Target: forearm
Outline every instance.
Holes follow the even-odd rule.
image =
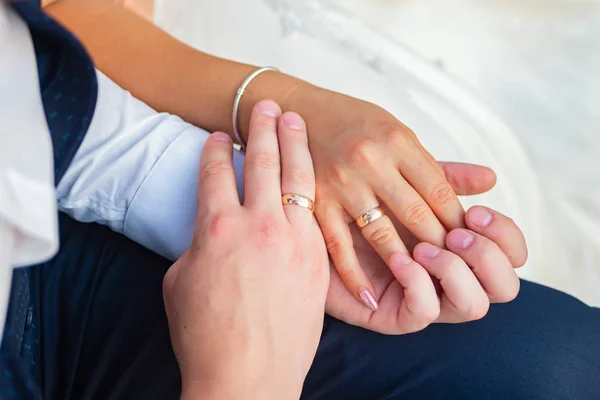
[[[219,130],[232,133],[231,115],[233,99],[240,84],[256,67],[222,59],[200,52],[175,39],[152,24],[128,10],[105,0],[59,0],[47,6],[46,11],[68,28],[84,43],[98,68],[119,85],[130,91],[133,95],[157,110],[178,115],[188,122],[211,131]],[[290,108],[291,94],[301,87],[311,86],[300,80],[280,73],[266,72],[257,78],[248,88],[242,100],[239,119],[244,138],[252,107],[257,101],[267,98],[277,101],[284,109]],[[293,105],[295,111],[302,112],[302,102],[295,101]]]

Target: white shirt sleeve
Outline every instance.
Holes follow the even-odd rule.
[[[57,189],[58,207],[81,222],[97,222],[103,224],[154,251],[172,260],[177,259],[190,245],[196,215],[197,199],[198,168],[202,150],[209,133],[186,122],[176,116],[156,112],[121,88],[101,73],[97,71],[99,91],[97,106],[91,125],[82,144]],[[243,155],[234,151],[234,166],[237,174],[238,190],[242,194]]]

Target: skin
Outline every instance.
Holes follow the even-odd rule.
[[[432,322],[458,322],[480,318],[485,314],[490,301],[508,301],[516,295],[519,284],[512,267],[525,261],[526,251],[518,229],[511,220],[487,208],[475,207],[467,213],[465,222],[469,229],[456,229],[446,236],[448,251],[422,242],[413,249],[415,261],[402,252],[392,254],[389,269],[366,242],[355,249],[375,285],[382,308],[374,314],[358,304],[346,289],[332,265],[330,281],[324,238],[310,211],[301,207],[281,204],[281,193],[297,193],[310,198],[315,192],[315,179],[307,142],[306,127],[299,115],[290,112],[283,114],[277,104],[271,101],[261,101],[255,108],[251,119],[248,154],[268,154],[278,161],[273,164],[258,163],[248,156],[245,166],[245,203],[239,203],[232,160],[231,140],[223,133],[217,132],[207,142],[202,155],[200,167],[198,214],[192,245],[167,273],[164,280],[164,297],[173,347],[180,366],[184,399],[297,399],[317,349],[323,323],[325,301],[333,303],[334,316],[342,316],[356,324],[386,333],[406,333],[422,329]],[[440,303],[430,274],[436,278],[443,289]],[[516,282],[510,290],[496,281],[505,277]],[[463,248],[466,233],[474,236],[468,248]],[[422,253],[435,249],[435,257],[425,257]],[[293,174],[302,174],[309,179],[296,181]],[[406,233],[405,242],[416,242]],[[361,232],[353,232],[360,239]]]
[[[401,289],[390,292],[383,289],[403,285],[387,282],[396,276],[393,255],[400,253],[411,256],[411,241],[416,240],[446,249],[447,233],[466,227],[465,214],[458,200],[456,182],[466,178],[448,178],[448,167],[438,164],[420,144],[415,134],[388,112],[374,104],[323,89],[281,73],[265,72],[252,82],[242,99],[239,124],[246,139],[252,106],[266,97],[275,100],[284,112],[291,110],[303,115],[308,128],[309,148],[313,160],[316,182],[315,213],[337,276],[348,292],[343,295],[336,290],[328,299],[326,311],[349,323],[355,323],[382,332],[401,332],[413,330],[400,326],[387,316],[386,306],[379,304],[381,316],[369,320],[382,320],[375,325],[356,315],[370,315],[369,308],[358,312],[357,307],[362,307],[360,293],[365,288],[378,303],[390,301],[401,304]],[[232,132],[231,107],[238,86],[256,67],[220,59],[196,50],[176,40],[133,13],[105,0],[59,0],[46,7],[46,11],[75,33],[87,47],[99,69],[155,109],[179,115],[190,122],[210,130]],[[486,301],[509,298],[487,293],[489,278],[499,278],[497,285],[514,295],[517,279],[508,273],[496,271],[488,275],[478,275],[475,261],[462,259],[461,270],[479,297],[478,306],[467,317],[480,317]],[[379,203],[386,204],[388,214],[358,232],[351,221]],[[271,154],[248,154],[249,162],[275,166],[277,160]],[[433,287],[441,292],[442,304],[448,296],[445,275],[433,274]],[[494,173],[463,165],[453,170],[466,176],[482,174],[489,180]],[[309,180],[306,176],[296,173],[293,179],[301,182]],[[509,249],[500,247],[505,257],[514,258]],[[460,257],[463,252],[447,247],[454,255]],[[461,302],[454,311],[464,313]],[[415,262],[422,261],[417,254],[412,253]],[[431,285],[422,295],[431,293]],[[379,271],[387,265],[387,272]]]
[[[200,165],[199,206],[193,242],[190,248],[168,271],[164,280],[164,296],[173,346],[181,370],[183,399],[296,399],[300,397],[303,382],[315,355],[323,325],[324,308],[329,280],[328,258],[322,234],[312,213],[307,209],[292,205],[282,205],[280,193],[295,193],[312,198],[315,191],[314,173],[308,146],[305,125],[296,113],[286,113],[283,117],[277,103],[265,100],[256,107],[252,117],[247,154],[268,154],[279,161],[275,164],[253,162],[254,157],[247,157],[245,166],[245,203],[240,205],[232,161],[232,141],[225,133],[217,132],[209,138],[203,152]],[[300,184],[290,178],[297,171],[312,178]]]

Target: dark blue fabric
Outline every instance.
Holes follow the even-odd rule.
[[[40,266],[17,270],[14,277],[8,323],[0,353],[0,399],[35,399],[40,391],[45,399],[178,399],[180,387],[178,367],[171,348],[161,289],[162,278],[171,263],[127,239],[95,224],[81,224],[61,215],[60,222],[61,251],[53,260]],[[596,400],[600,398],[600,311],[559,292],[523,281],[521,295],[511,304],[493,306],[485,320],[463,325],[436,325],[416,334],[404,336],[385,336],[347,325],[328,316],[316,359],[305,383],[303,398],[340,400],[363,399],[535,399]],[[75,39],[40,11],[38,0],[13,4],[30,27],[37,54],[42,95],[54,146],[57,183],[72,159],[91,121],[97,93],[95,76],[90,60]]]
[[[492,306],[489,315],[481,321],[459,325],[434,325],[419,333],[402,336],[386,336],[353,327],[328,316],[316,358],[305,384],[303,399],[317,400],[438,399],[483,400],[596,400],[600,399],[600,310],[591,308],[566,294],[522,280],[521,293],[513,303]],[[40,384],[45,399],[179,399],[180,381],[177,364],[171,349],[167,322],[163,306],[161,286],[164,274],[172,263],[100,225],[78,223],[63,215],[60,219],[61,251],[54,260],[30,271],[34,301],[34,325],[43,345],[40,349]]]
[[[37,58],[43,104],[52,139],[55,170],[55,180],[58,184],[84,138],[94,113],[97,96],[97,82],[93,64],[87,53],[77,39],[55,21],[42,12],[38,1],[18,1],[13,3],[14,8],[29,26]]]
[[[39,0],[21,0],[12,2],[12,6],[27,24],[30,30],[36,54],[42,100],[53,145],[55,183],[59,182],[84,138],[92,118],[97,98],[97,82],[92,62],[84,49],[75,38],[57,23],[42,12]],[[31,392],[24,394],[23,389],[35,386],[38,370],[34,355],[39,344],[33,333],[31,321],[30,284],[27,269],[19,269],[14,272],[11,294],[11,308],[7,317],[2,347],[3,351],[0,355],[0,398],[15,398],[22,399],[35,395]],[[21,359],[22,365],[16,369],[14,359]],[[30,379],[21,377],[24,372]],[[16,398],[13,393],[20,393]]]

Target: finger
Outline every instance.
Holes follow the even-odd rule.
[[[251,117],[244,169],[244,205],[251,208],[272,209],[281,208],[281,179],[279,146],[277,136],[277,122],[281,112],[280,107],[274,102],[270,100],[262,100],[254,107]]]
[[[388,216],[384,215],[361,228],[361,232],[363,236],[383,260],[389,260],[392,254],[400,252],[407,253],[407,250],[391,220]],[[355,220],[364,214],[378,207],[378,202],[376,196],[365,190],[355,189],[349,188],[348,192],[353,194],[342,200],[342,204]],[[445,230],[442,237],[445,237]],[[411,189],[407,184],[407,189]],[[441,229],[444,229],[438,223]],[[423,229],[420,226],[419,230]],[[431,214],[434,219],[436,218]]]
[[[389,263],[390,268],[394,276],[404,289],[404,297],[398,314],[398,318],[406,328],[406,333],[420,331],[436,320],[440,312],[440,305],[435,288],[431,279],[426,270],[411,258],[408,254],[402,253],[396,253],[391,256]]]
[[[322,207],[317,207],[316,214],[320,225],[322,229],[323,235],[327,249],[337,271],[345,285],[352,294],[368,308],[373,311],[378,310],[378,305],[375,299],[375,293],[372,284],[364,271],[360,265],[355,252],[349,226],[344,220],[343,216],[344,210],[327,209]]]
[[[382,259],[383,260],[389,260],[394,253],[408,253],[408,250],[398,234],[390,218],[386,214],[361,229],[362,235]]]
[[[374,188],[378,197],[388,206],[399,221],[407,228],[408,228],[419,241],[425,241],[443,247],[447,232],[427,203],[425,201],[402,176],[399,172],[393,170],[392,174],[383,179],[377,179]]]
[[[498,245],[491,240],[474,232],[464,229],[457,229],[450,232],[447,237],[447,248],[464,260],[470,267],[492,302],[505,302],[512,301],[518,294],[520,282],[508,258]]]
[[[287,112],[279,119],[278,130],[279,145],[281,157],[281,185],[282,193],[286,194],[290,193],[300,195],[314,201],[315,197],[315,175],[312,160],[308,146],[308,140],[305,121],[298,114],[291,112]],[[292,205],[288,205],[283,208],[289,221],[293,226],[311,224],[313,223],[313,215],[312,211],[300,206]]]
[[[409,184],[417,191],[437,217],[444,227],[448,229],[453,229],[464,226],[464,210],[457,196],[452,187],[438,168],[428,161],[428,158],[423,156],[422,151],[410,151],[402,158],[399,167],[399,171]]]
[[[497,179],[495,172],[491,169],[483,166],[465,163],[440,162],[447,180],[458,195],[474,195],[484,193],[490,190],[495,186]]]
[[[465,218],[468,228],[486,237],[497,244],[510,261],[513,267],[517,268],[522,266],[526,263],[528,255],[528,251],[525,239],[522,232],[513,220],[489,208],[481,206],[473,206],[467,213]]]
[[[413,253],[414,259],[420,264],[434,277],[438,279],[443,290],[441,301],[441,313],[440,318],[444,318],[443,322],[456,322],[476,320],[482,318],[487,312],[489,308],[489,298],[470,269],[460,257],[453,253],[427,243],[421,243],[415,247]]]
[[[198,192],[198,215],[204,215],[240,205],[237,190],[235,174],[232,161],[233,147],[232,142],[229,136],[222,132],[214,132],[207,140],[203,149],[200,162]]]

